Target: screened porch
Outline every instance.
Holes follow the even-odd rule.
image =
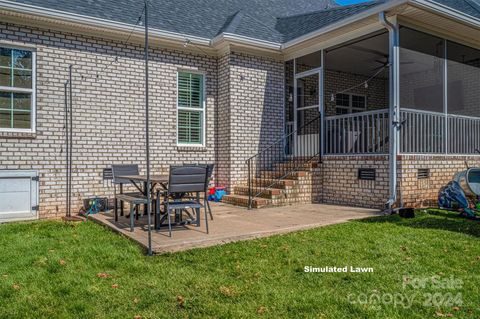
[[[399,26],[398,69],[395,83],[391,83],[389,34],[386,29],[343,44],[306,55],[286,62],[285,67],[286,91],[285,110],[287,142],[286,154],[296,155],[299,145],[313,145],[310,149],[323,155],[376,154],[389,154],[392,131],[397,135],[397,151],[401,154],[478,154],[480,147],[480,50],[404,26]],[[398,85],[399,99],[391,105],[391,85]],[[391,109],[396,110],[399,114],[393,119]]]

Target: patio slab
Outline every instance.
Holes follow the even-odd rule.
[[[174,227],[171,239],[168,235],[168,228],[163,227],[158,231],[152,230],[152,244],[153,252],[157,254],[181,251],[196,248],[205,247],[243,240],[258,238],[328,225],[346,222],[352,220],[380,215],[379,210],[320,204],[303,204],[291,206],[277,207],[254,210],[248,210],[244,208],[221,203],[211,203],[214,220],[209,220],[209,226],[210,234],[206,234],[204,218],[200,227],[196,227],[192,225],[181,227]],[[136,223],[134,232],[130,232],[128,219],[124,217],[119,217],[119,221],[115,223],[112,211],[89,216],[91,219],[112,229],[139,243],[143,247],[147,248],[146,216],[142,216]]]

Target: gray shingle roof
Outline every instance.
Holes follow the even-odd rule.
[[[376,0],[356,5],[342,7],[337,5],[333,0],[184,0],[150,0],[151,6],[149,20],[152,28],[211,39],[222,32],[226,32],[272,42],[281,43],[288,41],[371,8],[388,0]],[[15,2],[98,18],[130,24],[135,24],[143,8],[143,1],[137,0],[11,0]],[[480,19],[480,0],[434,0],[437,2]]]
[[[348,6],[342,6],[320,11],[299,15],[283,17],[278,19],[277,28],[278,31],[283,34],[283,41],[285,42],[321,28],[339,21],[347,17],[352,16],[380,4],[386,1],[381,0],[379,1],[374,1]]]

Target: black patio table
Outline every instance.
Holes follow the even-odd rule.
[[[118,176],[118,178],[130,180],[135,187],[145,196],[147,196],[147,175],[121,175],[123,176]],[[151,175],[150,178],[151,185],[150,192],[153,195],[155,186],[159,185],[165,190],[169,189],[168,188],[169,175]],[[178,219],[176,213],[175,219],[175,223],[172,223],[172,225],[180,225],[191,224],[191,220],[181,221]],[[163,214],[157,224],[157,229],[161,226],[169,226],[163,223],[167,220],[167,214]],[[200,214],[196,214],[195,222],[196,226],[200,226]],[[144,205],[144,211],[147,212],[147,205]],[[143,187],[138,186],[142,182]],[[152,195],[151,198],[154,198]],[[158,209],[160,210],[160,206]]]

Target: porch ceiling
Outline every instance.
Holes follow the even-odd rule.
[[[480,29],[471,26],[465,23],[459,22],[448,17],[439,15],[413,5],[409,5],[404,8],[403,11],[399,13],[398,18],[399,22],[404,25],[414,27],[418,29],[426,31],[433,34],[450,39],[454,41],[480,48]]]

